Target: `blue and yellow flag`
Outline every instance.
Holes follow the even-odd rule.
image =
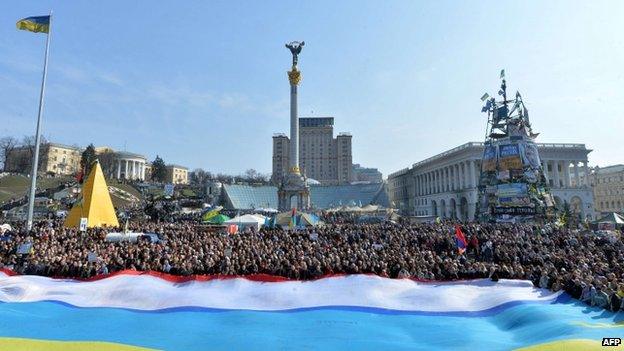
[[[26,30],[37,33],[41,32],[44,33],[49,33],[50,17],[49,15],[47,16],[36,16],[25,18],[20,20],[16,23],[17,29]]]

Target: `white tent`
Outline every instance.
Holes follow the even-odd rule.
[[[258,231],[262,225],[263,226],[265,222],[265,217],[261,215],[257,214],[247,214],[241,216],[235,217],[229,220],[224,222],[224,225],[233,224],[237,225],[241,231],[247,228],[253,228]]]
[[[257,208],[256,211],[270,213],[278,213],[279,211],[277,209],[271,208]]]
[[[7,231],[11,231],[14,229],[8,224],[4,224],[0,225],[0,234],[2,234]]]

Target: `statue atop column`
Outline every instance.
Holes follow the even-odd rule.
[[[292,65],[291,70],[287,71],[290,84],[290,118],[289,161],[289,171],[284,175],[278,191],[279,207],[280,211],[287,211],[293,208],[304,209],[308,208],[310,205],[309,187],[305,178],[300,172],[299,163],[299,132],[298,109],[298,88],[301,78],[301,73],[297,68],[298,60],[298,56],[301,52],[305,42],[293,41],[285,45],[290,51],[292,55]]]
[[[284,45],[292,52],[292,66],[291,70],[287,72],[291,86],[296,86],[300,83],[301,79],[301,72],[297,68],[298,56],[301,52],[302,48],[305,44],[304,40],[303,42],[294,41]]]
[[[303,42],[294,41],[292,42],[288,43],[285,45],[291,52],[293,57],[292,66],[294,68],[296,68],[298,61],[298,56],[301,52],[302,48],[305,44],[304,40]]]

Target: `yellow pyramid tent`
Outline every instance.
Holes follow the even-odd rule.
[[[100,164],[96,161],[92,167],[92,169],[82,188],[81,196],[71,209],[64,223],[66,227],[79,227],[81,218],[87,218],[87,227],[97,227],[105,225],[110,226],[120,226],[111,199],[108,188]]]

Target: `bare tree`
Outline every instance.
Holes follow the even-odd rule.
[[[31,169],[32,165],[32,161],[35,151],[35,144],[36,140],[35,136],[23,136],[22,143],[21,147],[25,148],[27,152],[21,153],[21,159],[19,160],[20,168],[22,172],[29,173]],[[44,136],[41,136],[40,145],[40,152],[38,162],[39,170],[43,164],[47,161],[45,159],[42,146],[48,143],[48,142]]]
[[[10,136],[8,137],[4,137],[0,139],[0,160],[2,163],[2,169],[6,171],[6,168],[7,160],[11,152],[15,149],[18,144],[18,140],[15,138]]]
[[[254,169],[250,169],[246,170],[243,176],[236,177],[238,178],[242,181],[250,183],[254,183],[267,184],[269,181],[270,176],[266,174],[263,174],[259,172]]]
[[[103,171],[109,179],[115,178],[115,173],[116,169],[115,166],[116,164],[114,151],[106,150],[96,155],[96,157],[99,161],[101,167]]]
[[[191,183],[196,185],[205,186],[212,177],[212,175],[208,172],[200,168],[197,168],[191,172]]]

